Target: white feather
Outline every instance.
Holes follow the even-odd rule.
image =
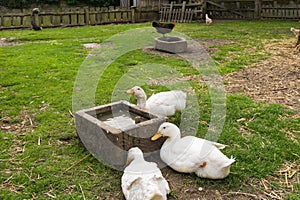
[[[156,94],[153,94],[147,101],[147,97],[146,94],[142,88],[138,86],[136,86],[127,91],[127,93],[133,94],[137,99],[137,105],[143,109],[145,109],[151,112],[152,113],[162,116],[169,116],[174,115],[176,111],[182,111],[186,106],[186,93],[182,91],[176,90],[169,91],[165,92],[161,92]]]
[[[162,160],[172,168],[177,171],[185,173],[190,173],[194,172],[200,177],[214,179],[220,179],[224,178],[229,175],[230,169],[230,165],[236,160],[233,158],[229,158],[220,151],[219,149],[225,148],[225,146],[219,143],[213,142],[192,136],[186,136],[181,139],[181,134],[179,129],[176,125],[166,122],[159,127],[158,134],[167,138],[162,147],[160,151],[160,156]],[[151,139],[156,140],[155,136]]]
[[[211,18],[208,17],[208,14],[205,15],[206,19],[206,24],[209,25],[213,23],[211,22],[213,22]]]
[[[126,199],[127,200],[155,200],[153,199],[162,200],[167,200],[167,195],[170,191],[168,183],[164,178],[156,163],[148,162],[144,160],[142,151],[136,147],[130,149],[128,153],[128,157],[127,162],[130,162],[128,166],[125,168],[124,173],[121,180],[122,184],[121,183],[123,193]]]

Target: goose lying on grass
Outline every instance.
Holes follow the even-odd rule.
[[[122,185],[121,183],[123,193],[126,199],[127,200],[167,200],[167,195],[170,191],[168,183],[164,178],[156,163],[150,162],[145,161],[142,152],[138,147],[133,147],[128,152],[127,164],[129,165],[125,169],[122,178]]]
[[[137,104],[140,108],[145,109],[155,114],[166,117],[166,116],[170,116],[174,115],[176,111],[180,111],[184,109],[186,106],[186,93],[182,91],[176,90],[169,91],[165,92],[161,92],[156,94],[153,94],[147,101],[147,96],[143,89],[138,86],[136,86],[126,91],[129,94],[131,94],[135,96],[137,100]]]
[[[219,143],[213,142],[192,136],[186,136],[181,138],[180,129],[175,125],[171,123],[165,122],[159,127],[158,132],[150,139],[155,140],[161,137],[168,137],[164,143],[160,151],[160,156],[163,161],[172,168],[176,171],[186,173],[190,173],[194,172],[200,177],[205,178],[216,179],[220,179],[224,178],[230,174],[230,168],[231,164],[235,162],[235,158],[229,158],[225,155],[219,150],[225,148],[225,145]]]

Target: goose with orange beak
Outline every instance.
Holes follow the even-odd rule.
[[[138,86],[134,86],[134,87],[126,91],[129,94],[134,95],[137,100],[137,105],[141,108],[163,117],[170,116],[174,115],[176,111],[182,111],[186,106],[186,101],[187,95],[185,92],[178,90],[174,90],[162,92],[154,94],[147,99],[147,96],[145,92],[142,88]]]
[[[181,138],[180,129],[175,125],[166,121],[165,123],[161,124],[157,132],[151,139],[153,141],[158,139],[161,137],[168,137],[164,143],[161,148],[160,152],[160,156],[163,161],[173,169],[179,172],[186,173],[196,173],[199,177],[213,179],[222,179],[228,176],[230,172],[230,165],[236,161],[233,157],[229,158],[219,150],[225,148],[225,145],[192,136],[186,136]]]

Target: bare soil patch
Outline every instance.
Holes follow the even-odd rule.
[[[6,117],[0,118],[0,129],[4,131],[20,135],[24,135],[33,132],[35,127],[36,127],[33,121],[33,116],[29,114],[27,110],[24,110],[20,112],[18,116],[15,117],[15,119],[9,118],[11,117]]]
[[[97,43],[85,43],[87,44],[83,44],[83,47],[87,49],[97,49],[101,47],[101,44]]]
[[[216,47],[223,46],[228,44],[232,44],[234,42],[232,41],[223,39],[213,38],[208,38],[206,39],[196,39],[196,41],[200,43],[209,54],[212,55],[217,52],[220,50]]]
[[[264,101],[268,103],[277,103],[283,105],[289,109],[294,109],[299,115],[300,105],[300,52],[295,50],[294,46],[295,44],[295,39],[288,39],[277,42],[268,40],[269,44],[265,44],[265,50],[273,55],[260,63],[256,63],[249,67],[239,71],[224,76],[224,81],[227,83],[226,88],[228,92],[235,93],[242,93],[252,98],[257,101]]]
[[[10,46],[17,45],[17,43],[13,41],[15,40],[12,38],[0,38],[0,47],[6,46]]]

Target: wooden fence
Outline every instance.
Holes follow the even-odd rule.
[[[300,1],[296,0],[297,1],[289,1],[289,3],[287,4],[280,4],[276,1],[268,0],[264,0],[261,4],[261,17],[266,18],[276,18],[295,19],[299,19],[300,17]]]
[[[182,1],[184,2],[180,4],[176,4],[173,2],[170,3],[172,4],[162,4],[160,8],[160,21],[165,22],[192,22],[192,20],[194,20],[197,15],[201,17],[199,18],[202,18],[202,11],[203,3],[195,3],[187,4],[186,1]]]
[[[71,9],[49,10],[42,11],[37,15],[32,14],[31,10],[25,10],[17,12],[9,13],[0,13],[0,30],[4,29],[27,28],[31,28],[31,21],[34,17],[38,25],[44,27],[58,27],[71,26],[94,25],[98,25],[112,23],[127,23],[142,22],[154,20],[158,20],[158,8],[144,8],[122,9],[118,7],[114,7],[102,8],[79,8]]]
[[[131,8],[109,7],[101,8],[78,8],[54,10],[42,10],[39,14],[34,16],[31,10],[16,10],[8,12],[0,12],[0,30],[4,29],[23,28],[31,28],[31,22],[34,18],[38,26],[47,27],[76,26],[87,25],[98,25],[112,23],[130,23],[150,21],[159,19],[164,22],[170,21],[177,22],[190,22],[198,18],[203,18],[203,14],[207,13],[211,17],[214,19],[254,19],[269,18],[292,19],[300,19],[300,0],[294,0],[277,2],[276,0],[206,0],[201,0],[200,3],[188,3],[184,2],[180,4],[173,3],[169,4],[163,4],[159,7]]]
[[[272,0],[207,0],[207,4],[206,11],[212,18],[217,19],[255,19],[268,18],[289,19],[300,19],[300,0],[280,1],[280,2]]]

